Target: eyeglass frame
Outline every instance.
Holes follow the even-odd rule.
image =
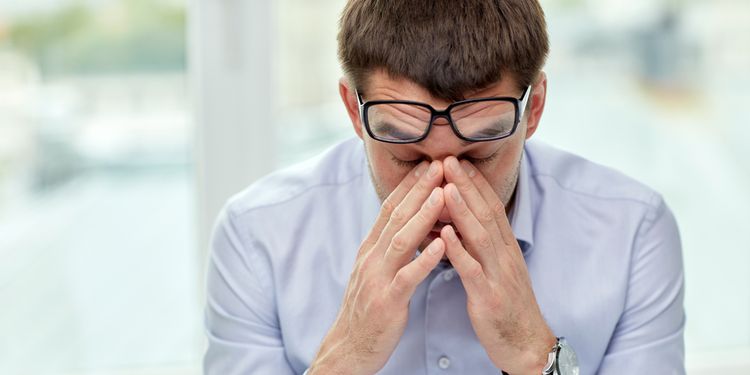
[[[383,100],[363,101],[361,94],[358,89],[354,89],[357,97],[360,119],[370,137],[381,142],[396,144],[407,144],[420,142],[428,136],[436,118],[445,118],[449,123],[455,135],[459,138],[467,142],[483,142],[500,140],[509,137],[513,135],[522,119],[530,96],[531,86],[528,86],[519,98],[500,96],[502,97],[489,97],[468,99],[454,102],[450,104],[443,110],[437,110],[429,104],[415,101],[403,100]],[[451,109],[461,105],[488,101],[498,101],[509,102],[513,104],[515,108],[515,118],[513,126],[508,134],[484,139],[473,139],[463,136],[458,129],[450,114]],[[374,135],[369,125],[369,120],[365,115],[370,107],[378,104],[393,104],[416,105],[430,110],[431,116],[427,127],[421,136],[412,140],[388,140],[377,137]]]

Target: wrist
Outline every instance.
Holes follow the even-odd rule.
[[[321,350],[316,357],[311,363],[308,369],[307,375],[340,375],[359,374],[358,370],[357,361],[343,349],[347,346],[339,344],[329,345],[325,350]]]
[[[307,371],[306,375],[320,375],[324,374],[341,375],[347,374],[351,372],[346,370],[347,366],[345,366],[342,362],[335,359],[331,360],[327,359],[322,359],[313,361]]]
[[[557,343],[557,337],[550,332],[534,344],[529,346],[525,352],[519,357],[519,365],[512,371],[507,371],[511,375],[541,375],[548,362],[549,354],[554,348]]]

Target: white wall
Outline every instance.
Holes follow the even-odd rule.
[[[269,172],[274,166],[276,158],[273,119],[271,113],[273,92],[272,75],[273,37],[275,30],[272,1],[220,0],[210,1],[192,0],[189,14],[189,60],[190,82],[195,113],[198,211],[198,241],[201,258],[205,258],[210,229],[220,209],[231,195],[240,191],[257,178]]]

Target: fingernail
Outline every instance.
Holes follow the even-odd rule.
[[[451,193],[452,197],[456,202],[457,203],[462,203],[462,199],[458,191],[458,189],[454,184]]]
[[[451,158],[451,167],[455,173],[457,173],[461,172],[461,168],[457,159],[453,158]]]
[[[429,254],[434,255],[435,255],[439,252],[441,245],[439,241],[435,241],[428,246],[428,250]]]
[[[439,201],[439,192],[438,188],[435,188],[432,192],[429,199],[430,204],[433,206],[437,205]]]
[[[431,177],[435,177],[437,175],[438,171],[437,163],[435,162],[433,162],[430,166],[429,171],[430,172],[428,172]]]
[[[416,177],[420,177],[421,176],[423,172],[426,167],[425,165],[419,165],[416,169],[414,173]]]
[[[474,169],[470,166],[468,162],[465,161],[461,163],[464,170],[466,174],[470,177],[474,177],[475,173]]]
[[[451,229],[448,229],[446,230],[448,239],[452,241],[456,241],[458,239],[452,226],[447,226]]]

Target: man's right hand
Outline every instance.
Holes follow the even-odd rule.
[[[443,256],[445,245],[439,237],[432,241],[418,257],[414,258],[415,251],[436,223],[445,203],[442,190],[443,170],[441,161],[433,161],[430,165],[424,161],[410,172],[384,202],[376,223],[360,247],[338,316],[322,342],[319,350],[309,369],[309,374],[373,374],[384,366],[401,338],[407,324],[409,301],[416,288],[429,274]]]

